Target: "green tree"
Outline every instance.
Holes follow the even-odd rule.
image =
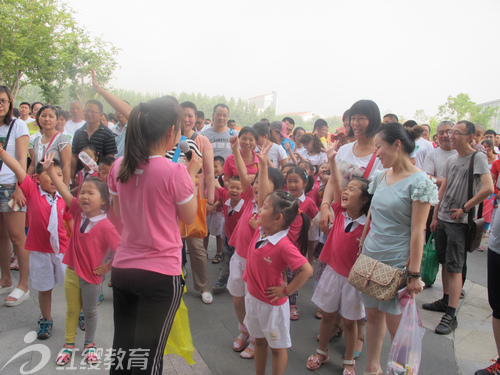
[[[447,102],[443,105],[439,106],[439,111],[438,116],[443,120],[450,120],[456,122],[462,120],[467,120],[475,123],[479,123],[488,126],[491,118],[497,114],[496,109],[489,106],[485,107],[478,105],[470,99],[468,94],[461,93],[454,97],[449,95]]]

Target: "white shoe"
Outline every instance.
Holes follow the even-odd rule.
[[[202,302],[206,304],[211,304],[213,301],[213,297],[211,293],[207,291],[206,292],[202,292],[201,295]]]

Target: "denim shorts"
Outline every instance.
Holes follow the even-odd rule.
[[[15,182],[14,184],[0,184],[0,213],[6,213],[15,212],[9,207],[8,203],[12,196],[15,190],[16,186]],[[25,207],[20,211],[25,212],[26,211],[26,207]]]

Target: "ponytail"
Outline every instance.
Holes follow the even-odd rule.
[[[303,256],[307,257],[308,245],[309,238],[310,220],[308,216],[303,212],[300,213],[300,214],[302,218],[303,222],[300,233],[299,234],[297,247]]]

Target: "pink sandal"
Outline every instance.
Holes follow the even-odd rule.
[[[84,356],[87,363],[90,364],[94,364],[99,362],[99,356],[98,356],[95,343],[93,343],[84,347],[84,349],[82,352],[82,356]]]
[[[246,359],[253,359],[255,356],[255,342],[252,337],[250,343],[247,347],[246,347],[244,351],[240,353],[240,357]]]
[[[233,343],[233,350],[237,352],[241,352],[244,349],[249,338],[249,333],[245,325],[243,325],[240,323],[238,323],[238,328],[240,332],[240,334],[235,340]]]
[[[295,321],[299,319],[300,317],[300,313],[299,315],[298,309],[296,305],[290,305],[290,320]]]
[[[328,349],[326,352],[318,348],[316,351],[317,354],[324,356],[323,360],[320,360],[317,355],[311,355],[308,359],[306,365],[307,370],[315,371],[321,368],[322,365],[329,362],[329,360]]]

